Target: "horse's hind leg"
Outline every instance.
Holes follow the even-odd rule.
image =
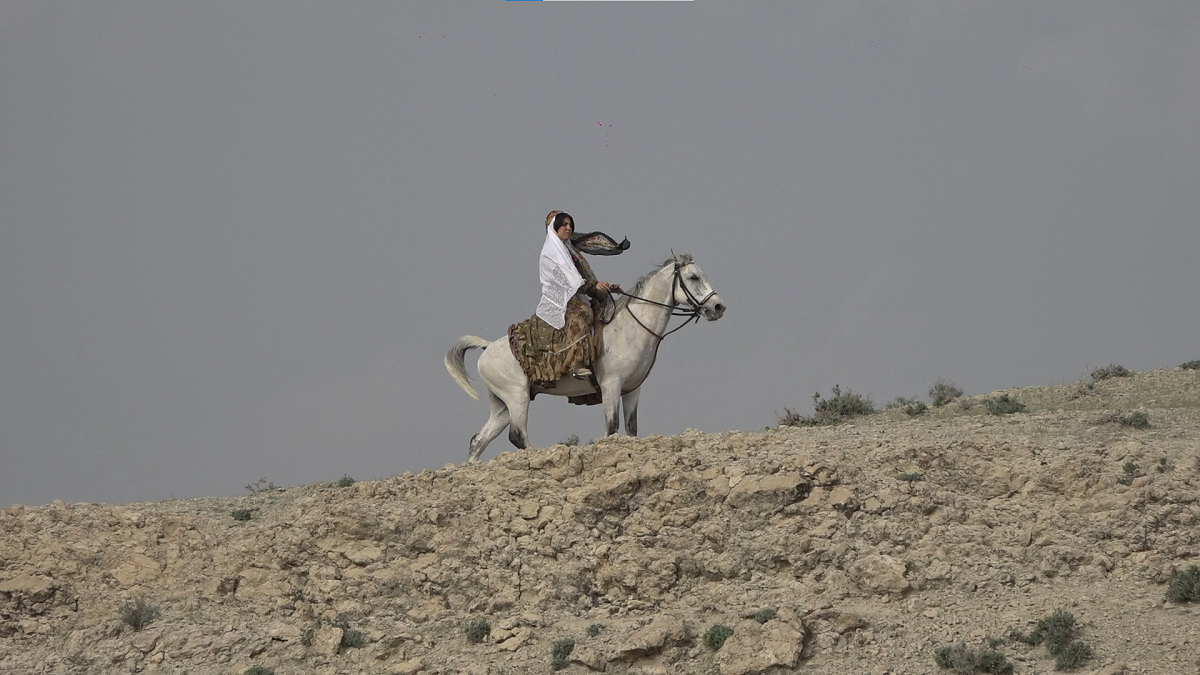
[[[528,419],[529,398],[520,399],[507,401],[508,409],[512,415],[509,427],[509,439],[512,444],[519,449],[525,449],[528,445],[527,425]]]
[[[468,462],[477,462],[489,443],[497,437],[510,423],[510,416],[508,408],[501,399],[489,391],[488,395],[491,408],[491,415],[483,427],[470,441]]]

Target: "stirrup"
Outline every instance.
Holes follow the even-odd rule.
[[[571,374],[571,376],[577,379],[583,380],[587,380],[594,374],[589,368],[585,367],[581,367],[574,370]]]

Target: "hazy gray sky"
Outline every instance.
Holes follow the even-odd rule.
[[[441,358],[460,334],[498,338],[510,323],[532,315],[539,293],[536,262],[550,209],[569,210],[582,230],[600,229],[634,244],[624,256],[594,260],[599,277],[628,285],[675,250],[692,252],[729,308],[722,321],[691,326],[669,338],[641,397],[642,434],[763,429],[787,406],[809,413],[812,393],[839,383],[883,401],[923,393],[941,376],[973,392],[1072,381],[1111,361],[1141,371],[1200,358],[1200,3],[1193,2],[519,3],[468,3],[1,3],[0,25],[0,506],[61,500],[111,502],[239,493],[260,476],[281,485],[374,478],[461,462],[488,412],[451,382]],[[531,410],[533,445],[602,434],[603,411],[540,397]],[[484,458],[512,448],[501,436]]]

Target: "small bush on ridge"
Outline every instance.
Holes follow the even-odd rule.
[[[565,440],[561,442],[562,445],[571,446],[578,446],[580,442],[579,436],[575,434],[572,434],[565,439]]]
[[[1015,630],[1010,634],[1010,638],[1032,645],[1045,644],[1050,654],[1056,657],[1056,670],[1073,670],[1094,655],[1090,646],[1076,640],[1078,630],[1073,616],[1070,612],[1060,609],[1038,621],[1033,631],[1027,635]]]
[[[569,665],[569,657],[573,650],[575,643],[573,638],[559,639],[553,643],[551,652],[552,658],[551,666],[553,670],[557,671],[562,669]]]
[[[1180,368],[1187,370],[1200,370],[1200,360],[1193,360],[1181,364]]]
[[[350,627],[348,619],[344,616],[340,616],[330,622],[332,626],[343,629],[342,637],[338,647],[339,654],[346,648],[359,648],[363,647],[368,643],[366,633]]]
[[[1125,463],[1123,466],[1123,473],[1117,478],[1117,482],[1124,485],[1131,485],[1134,479],[1144,475],[1136,463],[1131,461]]]
[[[1090,374],[1094,381],[1100,381],[1116,377],[1126,377],[1132,374],[1128,369],[1120,365],[1111,364],[1107,366],[1093,369]]]
[[[1191,602],[1200,602],[1200,566],[1192,565],[1185,571],[1177,573],[1169,582],[1166,597],[1170,600],[1178,603]]]
[[[768,621],[777,617],[777,611],[773,608],[764,608],[753,614],[752,618],[760,624],[764,624]]]
[[[897,396],[890,402],[885,405],[885,409],[901,409],[918,403],[918,399],[915,397],[909,397]]]
[[[351,486],[355,483],[355,479],[348,475],[349,474],[344,474],[342,478],[335,483],[336,487],[342,488],[346,488]]]
[[[984,404],[990,414],[999,416],[1009,414],[1017,413],[1025,411],[1026,406],[1018,400],[1012,398],[1006,393],[994,398],[987,399]]]
[[[133,603],[127,602],[120,607],[120,615],[123,622],[135,631],[140,631],[161,615],[158,607],[150,604],[143,598],[137,598]]]
[[[940,407],[950,402],[963,396],[963,390],[952,382],[939,378],[929,390],[929,397],[931,402],[934,407]]]
[[[252,517],[252,509],[234,509],[231,513],[232,518],[237,521],[249,521]]]
[[[926,404],[922,402],[918,402],[914,404],[907,406],[904,411],[908,416],[913,417],[925,414],[927,410]]]
[[[1136,411],[1119,418],[1115,421],[1124,426],[1130,426],[1134,428],[1141,429],[1148,428],[1150,425],[1147,414],[1141,411]]]
[[[475,619],[464,625],[464,632],[469,643],[478,644],[482,642],[490,632],[490,623],[485,619]]]
[[[1013,666],[1002,653],[992,650],[986,650],[978,653],[966,647],[963,642],[957,645],[941,647],[935,650],[935,663],[940,667],[953,669],[956,675],[973,675],[979,672],[997,675],[1006,675],[1013,672]]]
[[[712,650],[719,651],[727,639],[733,635],[733,630],[729,627],[723,624],[717,624],[713,625],[707,630],[702,639],[703,643]]]

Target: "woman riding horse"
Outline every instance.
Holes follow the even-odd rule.
[[[527,333],[522,349],[521,365],[530,381],[541,384],[551,384],[569,373],[584,380],[592,374],[589,368],[602,349],[596,319],[600,305],[619,285],[597,280],[585,258],[571,241],[575,230],[573,218],[565,212],[553,211],[546,218],[546,237],[538,264],[542,294],[534,315],[527,324]]]

